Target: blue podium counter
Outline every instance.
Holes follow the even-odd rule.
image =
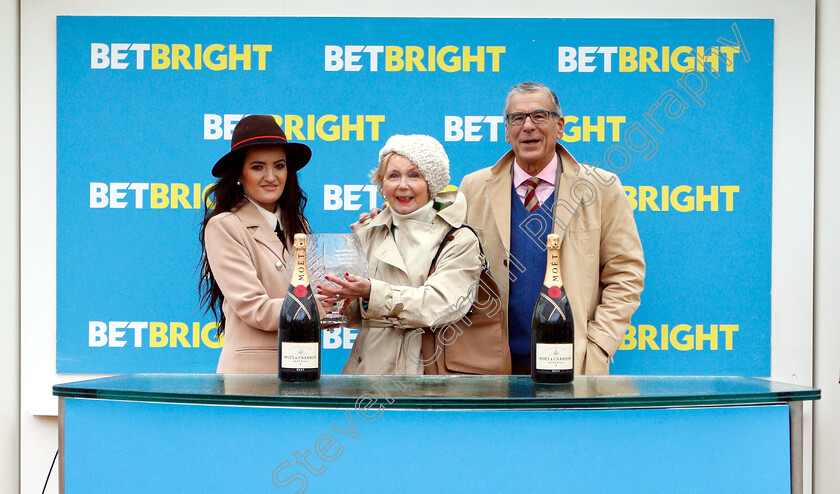
[[[233,492],[348,492],[527,492],[728,492],[785,493],[801,491],[802,402],[821,397],[816,389],[751,378],[727,377],[579,376],[569,385],[539,385],[521,376],[325,376],[317,383],[285,383],[270,375],[171,375],[137,374],[55,385],[52,392],[59,397],[60,487],[66,493]]]

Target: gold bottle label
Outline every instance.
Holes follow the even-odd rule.
[[[294,287],[294,294],[299,297],[305,297],[307,293],[307,288],[309,284],[306,259],[307,247],[305,234],[298,233],[294,235],[293,257],[293,269],[291,283]]]
[[[549,234],[547,238],[547,263],[544,284],[548,289],[548,296],[555,299],[560,298],[562,291],[562,279],[560,267],[560,236],[557,234]]]

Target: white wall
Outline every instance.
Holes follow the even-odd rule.
[[[813,123],[813,104],[796,84],[813,73],[811,53],[796,53],[796,47],[814,36],[808,25],[813,18],[812,2],[720,0],[683,4],[662,0],[642,2],[524,2],[431,0],[426,2],[331,1],[327,2],[245,0],[232,4],[219,2],[151,0],[126,2],[35,0],[21,4],[22,102],[22,178],[38,177],[42,188],[54,187],[55,139],[55,15],[264,15],[553,17],[776,17],[776,51],[783,63],[776,63],[775,86],[774,164],[773,379],[821,387],[824,399],[814,406],[814,492],[829,493],[840,483],[840,469],[836,468],[840,429],[840,327],[840,293],[835,280],[840,279],[840,263],[837,259],[840,200],[832,188],[840,174],[835,163],[840,154],[837,84],[840,79],[834,47],[840,42],[840,0],[818,1],[818,84],[816,170],[817,179],[816,249],[811,248],[813,182],[810,165],[814,149],[808,132]],[[55,310],[35,310],[24,301],[21,310],[21,343],[24,359],[21,372],[20,492],[39,492],[58,443],[55,418],[35,415],[48,413],[49,385],[67,377],[54,375],[54,344]],[[10,71],[0,71],[0,122],[12,128],[0,134],[5,150],[16,149],[16,106],[17,83]],[[39,297],[54,297],[54,237],[51,259],[38,265],[22,265],[21,291],[26,294],[39,289]],[[16,17],[17,2],[0,0],[0,31],[4,40],[0,60],[6,67],[16,65]],[[0,266],[4,281],[17,279],[18,240],[7,235],[0,249],[14,256],[3,256]],[[22,218],[23,244],[43,221],[55,221],[55,203]],[[9,187],[9,197],[17,197],[18,163],[12,159],[0,166],[0,187]],[[7,318],[17,319],[17,294],[11,285],[0,293]],[[0,410],[0,444],[5,444],[7,424],[17,420],[17,407],[7,410],[5,403]],[[15,464],[16,454],[5,462],[7,451],[0,449],[0,478],[10,478],[3,469]],[[17,229],[17,211],[0,217],[7,232]],[[3,349],[2,362],[15,361],[5,376],[17,371],[16,354]],[[57,475],[55,471],[47,492],[57,492]],[[52,273],[53,287],[45,287],[39,282]],[[0,391],[15,397],[17,389],[13,387]],[[816,342],[814,359],[811,352],[812,333]],[[32,131],[45,126],[48,136]],[[9,442],[14,442],[15,429],[10,428]]]
[[[20,319],[19,302],[19,124],[18,54],[19,50],[19,10],[17,0],[0,0],[0,149],[2,153],[0,160],[0,195],[4,200],[0,220],[0,228],[5,234],[0,237],[0,310],[4,320],[3,343],[0,348],[0,431],[0,493],[10,493],[19,491],[19,363],[19,325]]]
[[[824,0],[817,3],[816,168],[815,291],[815,335],[814,340],[815,386],[822,389],[822,398],[814,406],[814,467],[813,482],[817,493],[837,492],[840,481],[840,353],[840,196],[837,189],[840,184],[840,97],[837,92],[840,81],[840,60],[837,55],[837,48],[840,44],[840,0]]]

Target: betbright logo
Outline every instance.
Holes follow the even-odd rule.
[[[235,45],[211,44],[207,46],[197,44],[121,43],[91,43],[90,69],[111,69],[122,70],[127,69],[144,70],[148,67],[152,70],[201,70],[205,68],[214,71],[231,70],[266,70],[267,56],[272,50],[272,45],[255,44]]]
[[[727,73],[735,70],[734,55],[741,52],[738,46],[717,46],[709,47],[699,46],[657,47],[643,46],[637,47],[619,46],[581,46],[577,47],[561,46],[558,49],[558,72],[579,72],[583,73],[600,72],[611,73],[617,68],[617,72],[688,72],[708,70],[718,72],[723,68]]]
[[[380,125],[385,122],[385,115],[301,115],[287,114],[274,116],[281,125],[289,140],[298,141],[310,141],[319,140],[328,142],[337,141],[380,141]],[[230,140],[235,126],[246,115],[242,114],[204,114],[204,140]]]
[[[501,57],[506,51],[505,46],[417,46],[347,45],[325,45],[324,71],[342,71],[355,72],[362,71],[377,72],[382,68],[387,72],[459,72],[499,72]]]
[[[324,184],[324,210],[329,211],[336,210],[357,211],[364,207],[366,211],[377,207],[378,193],[376,186],[369,184],[364,185],[358,184],[346,184],[342,185],[332,184]]]
[[[216,322],[204,323],[133,321],[89,321],[88,336],[88,346],[93,348],[102,347],[114,347],[121,348],[125,346],[139,348],[147,346],[152,348],[171,347],[194,348],[204,347],[213,348],[221,348],[223,344],[223,337],[220,341],[214,338],[218,326]]]
[[[191,183],[140,183],[118,182],[107,183],[91,182],[89,186],[90,201],[88,206],[92,209],[123,209],[127,208],[134,209],[200,209],[204,207],[203,197],[212,184]]]
[[[446,115],[444,119],[444,138],[446,142],[478,142],[484,140],[492,142],[496,142],[504,139],[504,118],[500,116],[468,116]],[[626,116],[583,116],[565,115],[565,121],[563,142],[578,142],[603,141],[617,142],[621,140],[622,126],[626,121]]]

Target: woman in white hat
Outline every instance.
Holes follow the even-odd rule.
[[[240,120],[233,132],[230,151],[213,166],[212,174],[220,179],[208,190],[206,198],[216,202],[213,208],[207,207],[199,235],[202,248],[199,293],[202,304],[214,313],[219,324],[218,334],[224,334],[225,340],[217,369],[221,373],[278,373],[277,331],[281,307],[290,279],[284,271],[295,233],[310,233],[309,224],[303,213],[307,200],[297,181],[297,172],[311,159],[311,149],[303,144],[289,142],[274,115],[249,115]]]
[[[433,368],[443,363],[434,361],[434,356],[421,354],[421,339],[415,328],[443,328],[446,322],[457,321],[469,310],[481,271],[481,257],[478,237],[465,227],[454,232],[437,259],[434,273],[429,277],[430,267],[439,246],[451,229],[462,225],[466,215],[466,199],[460,191],[442,192],[449,182],[449,160],[441,144],[432,137],[423,135],[395,135],[388,140],[379,154],[379,167],[371,172],[371,177],[389,206],[372,220],[352,225],[366,252],[369,265],[370,279],[347,275],[344,279],[327,277],[339,287],[319,285],[319,297],[324,305],[332,298],[341,297],[351,301],[345,312],[349,320],[347,326],[360,328],[348,361],[343,370],[343,374],[424,374],[424,367]]]

